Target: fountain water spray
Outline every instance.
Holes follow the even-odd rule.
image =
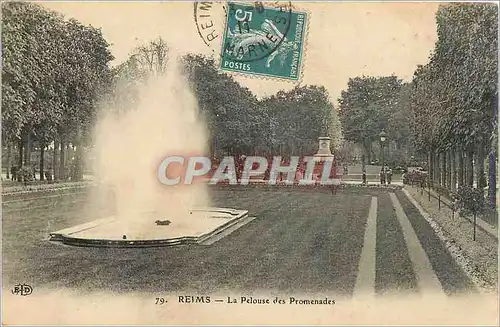
[[[158,218],[176,221],[189,218],[189,210],[195,206],[209,206],[207,187],[203,184],[189,185],[172,188],[161,185],[156,177],[159,163],[165,155],[180,154],[205,154],[208,137],[204,123],[199,119],[197,102],[188,85],[186,78],[181,74],[177,61],[170,59],[164,76],[150,78],[143,86],[140,91],[139,101],[136,108],[116,114],[118,108],[108,108],[107,113],[99,121],[95,131],[95,155],[94,170],[100,182],[114,190],[117,217],[126,221],[124,234],[132,233],[137,236],[147,232]],[[157,211],[155,219],[144,216],[147,211]]]

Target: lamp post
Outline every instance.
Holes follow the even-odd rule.
[[[384,150],[384,146],[387,139],[387,135],[385,131],[383,129],[379,134],[381,146],[381,150],[382,168],[382,174],[381,183],[383,182],[385,185],[385,169]]]

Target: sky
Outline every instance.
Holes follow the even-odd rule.
[[[342,90],[346,89],[349,78],[362,75],[377,76],[396,75],[404,80],[411,80],[413,73],[418,65],[427,63],[437,37],[436,33],[435,14],[440,3],[419,2],[407,3],[313,2],[294,2],[294,7],[308,12],[309,24],[307,29],[305,55],[301,85],[311,84],[324,85],[329,92],[331,100],[336,104]],[[112,45],[111,50],[115,58],[114,64],[124,61],[134,47],[159,37],[163,38],[172,50],[180,54],[190,52],[211,54],[212,50],[205,44],[199,35],[194,19],[193,2],[43,2],[44,7],[60,12],[67,18],[74,18],[85,24],[89,24],[101,28],[104,36]],[[282,89],[291,89],[294,84],[277,80],[267,80],[253,76],[239,76],[235,79],[260,97],[273,94]]]

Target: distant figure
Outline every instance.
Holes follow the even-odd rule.
[[[17,181],[17,177],[18,167],[16,166],[12,166],[11,169],[11,180],[13,181]]]
[[[269,168],[267,169],[266,170],[264,174],[264,180],[269,180],[270,176],[270,170]]]
[[[387,172],[387,184],[391,184],[392,178],[392,169],[389,168]]]
[[[384,167],[382,167],[380,173],[380,184],[385,184],[385,174]]]
[[[363,169],[362,174],[362,181],[363,185],[367,185],[366,173],[366,169]]]
[[[304,174],[301,168],[297,169],[295,176],[295,181],[293,182],[297,183],[301,180],[303,179],[304,175]]]

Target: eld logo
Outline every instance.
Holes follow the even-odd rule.
[[[181,303],[210,303],[211,301],[210,296],[179,296],[178,298],[178,302]]]
[[[16,284],[12,290],[11,289],[12,294],[16,295],[27,296],[32,294],[33,290],[33,289],[30,285],[24,284]]]

